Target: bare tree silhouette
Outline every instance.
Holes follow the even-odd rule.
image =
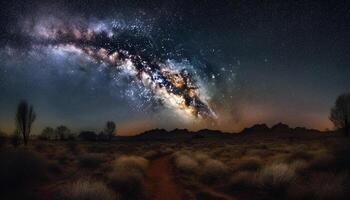
[[[338,96],[335,103],[334,107],[331,110],[330,116],[329,118],[333,123],[335,127],[344,131],[345,135],[349,135],[350,127],[350,94],[343,94],[339,96]]]
[[[22,100],[18,105],[17,109],[16,118],[16,126],[18,131],[22,134],[24,143],[26,146],[30,135],[32,125],[36,118],[36,115],[33,109],[33,106],[28,104],[25,100]]]
[[[56,134],[54,129],[51,127],[47,127],[43,129],[40,136],[41,139],[49,140],[56,139],[55,133]]]
[[[116,127],[115,123],[113,121],[109,121],[106,123],[106,127],[105,131],[108,137],[108,140],[112,140],[113,134],[114,136],[114,132],[116,128]]]
[[[67,139],[71,132],[70,129],[63,125],[59,125],[61,126],[56,127],[55,131],[57,138],[58,136],[60,140],[64,140]]]

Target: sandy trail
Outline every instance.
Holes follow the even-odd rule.
[[[179,200],[183,199],[183,189],[175,180],[174,172],[173,172],[170,160],[170,156],[165,156],[151,162],[151,163],[146,173],[146,178],[145,182],[146,188],[150,194],[150,199],[155,200],[165,200],[163,199],[172,200]]]

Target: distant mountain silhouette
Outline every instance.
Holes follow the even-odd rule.
[[[176,129],[169,131],[162,129],[155,129],[146,131],[138,135],[134,136],[118,136],[114,138],[117,140],[187,140],[205,138],[224,138],[247,137],[312,137],[323,136],[334,132],[322,132],[318,130],[313,129],[309,129],[302,127],[290,128],[287,124],[279,123],[270,128],[265,124],[256,124],[249,128],[246,128],[240,132],[236,133],[232,133],[224,132],[218,130],[214,130],[204,129],[194,132],[186,129]]]

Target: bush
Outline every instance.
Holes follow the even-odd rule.
[[[274,194],[281,194],[285,192],[289,185],[295,181],[296,177],[296,175],[293,169],[286,164],[278,163],[267,166],[261,170],[258,176],[258,180],[260,185],[263,189],[265,189]]]
[[[157,157],[158,155],[159,157],[159,152],[158,152],[154,150],[150,150],[146,152],[143,156],[148,159],[153,159]]]
[[[69,184],[62,187],[60,191],[57,199],[60,200],[94,200],[98,199],[105,200],[115,200],[116,196],[114,192],[107,187],[104,183],[96,181],[88,180],[79,180],[77,181]]]
[[[257,171],[261,169],[262,167],[262,165],[261,160],[260,160],[256,158],[250,158],[248,159],[243,160],[235,167],[235,171]]]
[[[200,180],[205,183],[208,184],[212,184],[218,182],[218,181],[223,179],[228,174],[229,170],[227,166],[223,163],[217,160],[212,159],[208,159],[201,168],[200,175]]]
[[[339,161],[335,159],[335,157],[329,154],[321,154],[323,155],[319,155],[316,157],[311,161],[308,169],[310,170],[323,171],[327,171],[331,168],[335,170],[341,167],[345,167],[341,165],[337,165],[336,162]]]
[[[143,197],[144,193],[144,186],[143,182],[144,178],[142,174],[138,172],[134,171],[130,171],[124,170],[126,171],[116,171],[112,172],[109,176],[110,182],[111,187],[112,187],[121,195],[122,199],[140,199]]]
[[[96,141],[97,139],[97,134],[95,132],[91,131],[82,131],[78,136],[79,139],[86,141]]]
[[[149,164],[147,160],[141,157],[135,156],[122,156],[113,162],[113,172],[109,176],[110,181],[110,185],[117,191],[121,194],[122,199],[141,199],[144,194],[144,189],[143,181],[145,172]]]
[[[186,173],[191,174],[195,173],[198,169],[199,165],[198,162],[187,155],[180,154],[176,154],[174,160],[175,165],[177,169],[178,169],[182,172]]]
[[[205,163],[206,161],[210,159],[210,158],[207,154],[199,152],[195,152],[193,156],[197,162],[201,165]]]
[[[231,190],[239,190],[244,189],[255,188],[257,185],[257,174],[254,172],[246,171],[242,171],[237,173],[236,173],[231,177],[229,181],[229,185]]]
[[[308,162],[301,160],[297,160],[289,164],[291,169],[292,169],[297,173],[301,174],[305,174],[306,170],[309,168],[310,164]]]
[[[5,135],[5,134],[0,131],[0,150],[4,145],[5,147],[6,142],[6,138],[7,139]]]
[[[134,171],[139,173],[143,175],[148,166],[149,162],[149,161],[142,157],[136,156],[121,156],[121,157],[114,161],[113,162],[113,169],[116,171]]]
[[[0,190],[7,192],[15,190],[21,190],[28,185],[36,183],[46,178],[47,173],[47,167],[46,162],[43,158],[36,154],[32,152],[21,150],[15,151],[6,151],[0,153]]]
[[[289,163],[293,162],[298,160],[309,161],[313,159],[313,155],[307,152],[303,151],[298,151],[294,152],[287,157],[286,160]]]
[[[79,163],[80,167],[85,168],[96,168],[100,166],[104,161],[103,154],[95,153],[87,153],[82,155],[77,159],[79,159]]]

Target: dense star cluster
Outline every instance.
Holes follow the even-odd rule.
[[[5,0],[0,3],[0,89],[0,130],[10,132],[14,130],[13,113],[19,101],[24,98],[38,110],[38,121],[34,127],[35,131],[40,131],[47,126],[56,126],[62,124],[77,130],[89,129],[96,130],[107,121],[115,121],[122,135],[135,134],[153,128],[184,128],[195,130],[206,128],[230,131],[238,131],[257,123],[275,124],[281,122],[294,126],[302,126],[321,129],[332,128],[332,123],[328,120],[329,111],[338,95],[347,92],[350,87],[349,9],[350,5],[348,1],[323,2],[314,0],[306,1],[257,1],[208,0],[199,2],[186,0],[74,0]]]
[[[35,24],[24,30],[32,40],[32,47],[39,48],[44,47],[54,49],[57,51],[70,52],[77,54],[80,56],[85,56],[94,61],[101,62],[113,68],[117,68],[119,72],[127,74],[144,86],[146,90],[150,90],[152,95],[147,97],[158,101],[183,117],[194,120],[199,119],[206,119],[213,120],[217,118],[215,113],[210,107],[208,102],[209,98],[204,94],[203,87],[187,69],[177,65],[170,60],[165,60],[153,50],[151,40],[141,31],[143,27],[137,26],[133,24],[121,26],[116,20],[108,22],[94,22],[93,24],[86,22],[79,24],[75,24],[71,22],[65,23],[52,19],[49,22],[45,21]],[[149,94],[146,91],[141,94]]]

